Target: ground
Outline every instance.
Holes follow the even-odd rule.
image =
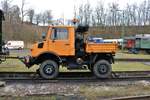
[[[0,100],[10,100],[8,99],[12,100],[12,98],[16,100],[24,100],[28,98],[28,100],[72,100],[100,100],[113,98],[127,96],[149,95],[150,93],[150,81],[144,81],[140,80],[142,81],[112,81],[92,82],[79,82],[75,81],[61,82],[43,83],[31,81],[25,82],[8,82],[6,86],[0,88]]]

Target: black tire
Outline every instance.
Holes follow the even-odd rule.
[[[19,46],[18,50],[22,50],[21,46],[20,48]]]
[[[146,50],[146,53],[149,54],[150,54],[150,50]]]
[[[111,64],[107,61],[105,60],[101,60],[97,61],[94,65],[93,70],[93,72],[97,78],[101,78],[102,79],[106,78],[110,78],[112,70]]]
[[[41,64],[39,69],[39,73],[43,78],[48,79],[53,79],[57,77],[59,72],[59,68],[57,63],[55,61],[51,60],[47,60],[45,61]]]
[[[139,54],[140,50],[138,49],[133,49],[133,53],[135,54]]]

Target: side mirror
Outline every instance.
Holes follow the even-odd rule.
[[[56,42],[55,41],[57,38],[57,31],[54,27],[53,30],[54,28],[54,33],[52,35],[52,42]]]
[[[42,34],[42,39],[45,39],[46,37],[46,33],[44,31]]]
[[[55,42],[56,38],[57,37],[53,37],[52,40],[52,42]]]
[[[42,36],[42,39],[45,39],[45,36]]]

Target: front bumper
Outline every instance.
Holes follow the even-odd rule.
[[[24,56],[26,57],[21,57],[19,58],[21,62],[23,62],[24,63],[26,67],[30,68],[31,67],[35,64],[35,58],[34,58],[30,56]]]

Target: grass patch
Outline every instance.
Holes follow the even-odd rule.
[[[7,59],[6,61],[1,64],[0,65],[0,72],[35,72],[38,67],[38,66],[31,67],[29,70],[21,61],[20,61],[16,59]]]
[[[134,62],[135,63],[130,62],[126,63],[127,62],[116,62],[116,63],[112,65],[113,72],[114,71],[150,71],[150,65],[145,65],[144,63]]]
[[[123,53],[120,52],[116,53],[115,59],[116,58],[135,58],[146,59],[150,59],[150,55],[146,54],[135,54]]]

